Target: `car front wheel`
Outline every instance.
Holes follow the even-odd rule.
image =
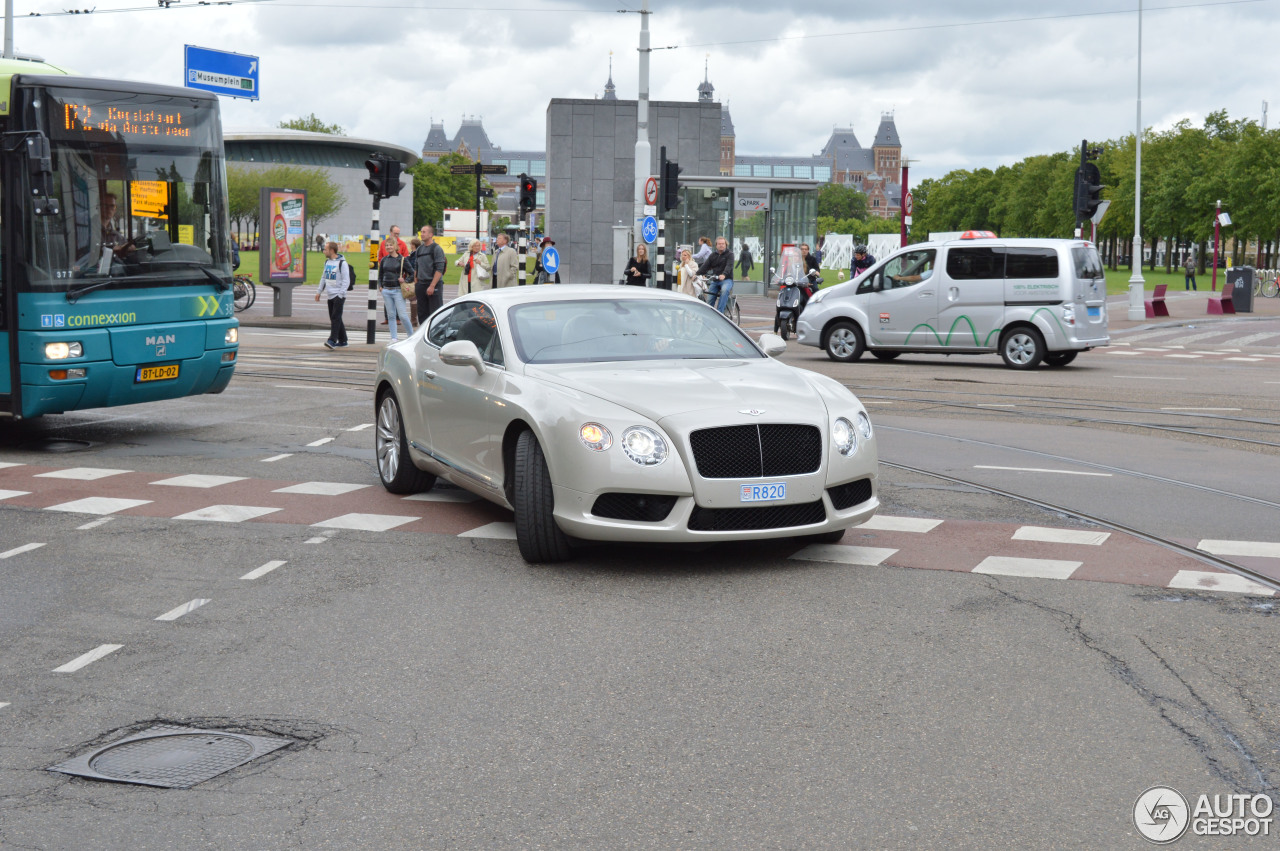
[[[865,346],[861,331],[856,324],[846,321],[842,321],[835,324],[827,335],[825,350],[830,358],[838,362],[854,362],[862,355]]]
[[[554,499],[551,479],[543,451],[533,431],[524,431],[517,439],[514,463],[514,507],[517,542],[522,555],[528,563],[560,562],[568,559],[571,554],[569,539],[558,526],[554,518]]]
[[[376,459],[380,478],[386,490],[396,494],[409,494],[427,491],[434,486],[436,479],[434,475],[418,469],[409,457],[407,439],[400,410],[394,393],[389,391],[382,396],[378,406],[375,440]]]
[[[1012,369],[1025,370],[1032,369],[1039,365],[1045,354],[1045,345],[1039,332],[1034,329],[1023,327],[1008,332],[1001,338],[1000,352],[1005,364]]]

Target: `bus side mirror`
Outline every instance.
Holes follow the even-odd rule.
[[[51,151],[48,139],[43,133],[37,133],[27,137],[26,141],[29,177],[33,203],[33,213],[37,216],[55,216],[60,214],[60,206],[53,190],[53,176]]]

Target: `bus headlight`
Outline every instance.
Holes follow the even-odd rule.
[[[224,341],[226,345],[238,344],[238,327],[233,327],[226,330]]]
[[[55,342],[45,344],[45,359],[58,360],[81,357],[83,354],[82,344],[78,342]]]

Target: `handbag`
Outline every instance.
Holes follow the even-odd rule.
[[[399,285],[402,296],[406,301],[413,301],[416,296],[414,283],[409,281],[402,281]],[[400,257],[400,266],[399,277],[404,279],[404,256]]]

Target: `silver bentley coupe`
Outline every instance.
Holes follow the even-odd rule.
[[[705,542],[790,537],[832,542],[876,512],[877,449],[872,424],[861,402],[837,380],[776,361],[787,344],[769,333],[758,343],[707,304],[671,291],[599,285],[559,285],[497,289],[465,296],[440,309],[410,337],[383,350],[377,379],[375,444],[380,478],[388,491],[399,494],[427,491],[441,478],[513,511],[520,552],[529,563],[561,561],[571,556],[573,539],[621,542]]]

